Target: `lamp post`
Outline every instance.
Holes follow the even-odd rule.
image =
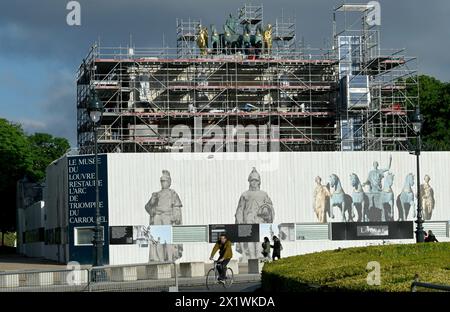
[[[93,266],[103,266],[103,239],[102,235],[101,226],[99,200],[98,158],[97,141],[97,128],[100,121],[102,117],[103,109],[103,105],[96,93],[95,90],[91,90],[90,98],[89,103],[88,110],[90,118],[93,124],[94,140],[95,173],[96,205],[95,204],[96,210],[95,220],[96,224],[94,234],[93,244],[94,248],[94,261]]]
[[[424,235],[422,211],[420,196],[420,163],[421,141],[421,132],[423,123],[423,119],[420,112],[420,108],[417,107],[414,114],[412,122],[414,132],[416,136],[416,144],[415,149],[413,153],[416,157],[416,164],[417,186],[416,184],[417,190],[417,209],[416,232],[415,230],[416,236],[416,243],[424,242]]]

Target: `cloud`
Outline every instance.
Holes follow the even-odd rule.
[[[25,132],[29,134],[37,132],[45,132],[43,131],[47,130],[47,125],[45,122],[37,120],[27,119],[20,119],[15,122],[17,122],[22,125],[23,128]]]

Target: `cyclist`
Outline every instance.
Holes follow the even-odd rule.
[[[226,279],[226,275],[227,265],[231,259],[233,255],[231,242],[228,238],[226,234],[222,233],[219,237],[219,239],[214,246],[210,256],[210,260],[213,260],[215,254],[219,249],[219,258],[217,262],[217,269],[219,273],[218,281],[222,282]]]

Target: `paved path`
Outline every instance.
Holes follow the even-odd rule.
[[[234,283],[231,287],[224,289],[226,288],[220,287],[216,288],[213,292],[254,292],[261,287],[261,283],[258,281],[254,282],[252,282]],[[206,286],[192,286],[190,287],[179,287],[179,292],[212,292],[206,288]]]
[[[0,271],[28,270],[35,270],[58,269],[65,269],[66,265],[57,263],[52,261],[40,258],[31,258],[19,255],[13,254],[8,255],[0,255]]]

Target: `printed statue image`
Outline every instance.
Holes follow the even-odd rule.
[[[170,188],[171,184],[171,179],[170,172],[164,169],[160,178],[161,190],[153,193],[145,208],[150,217],[149,224],[152,225],[178,225],[182,224],[182,215],[181,211],[182,203],[177,193]],[[149,240],[149,261],[166,261],[168,257],[171,261],[180,258],[182,254],[182,245],[166,245],[166,248],[170,254],[166,257],[161,258],[160,243],[156,240]]]
[[[389,165],[387,169],[380,169],[378,168],[379,164],[376,160],[373,164],[373,169],[370,171],[366,182],[363,183],[363,186],[369,185],[369,192],[380,192],[382,187],[381,182],[384,176],[384,173],[390,170],[391,165],[392,161],[392,156],[390,156],[389,161]]]
[[[415,204],[414,198],[415,198],[412,187],[414,186],[414,175],[410,172],[406,177],[402,190],[401,194],[398,195],[396,201],[397,206],[399,215],[399,221],[408,220],[411,212],[412,211],[414,219],[416,217]]]
[[[353,221],[352,202],[351,196],[345,193],[343,189],[339,177],[335,174],[330,175],[330,186],[332,190],[330,200],[330,207],[329,218],[335,219],[339,222],[345,221],[343,222]],[[340,214],[339,216],[335,216],[335,208],[339,208]]]
[[[145,209],[150,216],[150,225],[178,225],[182,223],[182,217],[181,210],[182,204],[180,199],[178,195],[174,190],[170,189],[171,183],[171,179],[170,172],[166,170],[162,170],[162,175],[160,179],[161,186],[161,190],[153,193],[149,201],[145,206]]]
[[[394,175],[390,170],[392,162],[392,155],[389,158],[389,166],[385,169],[380,169],[377,161],[373,161],[373,167],[369,172],[366,182],[362,183],[356,173],[351,173],[349,177],[352,188],[352,192],[351,196],[347,195],[344,191],[339,178],[337,174],[331,174],[329,183],[326,186],[321,184],[321,178],[316,176],[315,180],[313,206],[318,222],[325,223],[328,221],[341,221],[348,222],[355,221],[359,222],[382,221],[401,221],[414,219],[416,216],[416,207],[415,197],[413,189],[414,183],[414,177],[412,173],[407,174],[401,193],[396,198],[393,191]],[[423,210],[425,220],[431,219],[435,204],[433,188],[429,185],[430,177],[425,175],[424,182],[421,186],[420,198]],[[395,209],[394,205],[396,205],[398,213],[398,218],[395,217]],[[336,216],[335,214],[336,210],[340,213]],[[367,186],[367,190],[363,189]]]
[[[275,214],[272,202],[270,198],[266,192],[260,190],[261,180],[260,176],[255,167],[253,169],[248,177],[249,189],[242,194],[239,201],[235,216],[235,224],[250,224],[273,223]],[[242,243],[237,245],[237,251],[242,254],[243,258],[240,260],[253,259],[258,258],[260,254],[259,245],[258,243]]]
[[[431,187],[429,183],[431,179],[428,175],[425,175],[424,180],[425,183],[421,184],[420,191],[421,202],[421,206],[423,210],[423,216],[425,220],[431,220],[432,215],[434,208],[435,205],[434,192],[433,188]]]
[[[327,223],[327,213],[329,213],[330,205],[330,198],[331,194],[329,189],[330,185],[322,185],[321,183],[322,179],[318,175],[315,179],[316,186],[314,190],[314,197],[313,208],[316,214],[317,219],[321,223]]]
[[[353,214],[357,213],[357,217],[355,221],[360,222],[362,221],[366,223],[369,219],[368,208],[369,210],[369,200],[368,196],[364,192],[362,185],[358,176],[353,172],[350,177],[351,184],[353,188],[352,197],[352,208]]]

